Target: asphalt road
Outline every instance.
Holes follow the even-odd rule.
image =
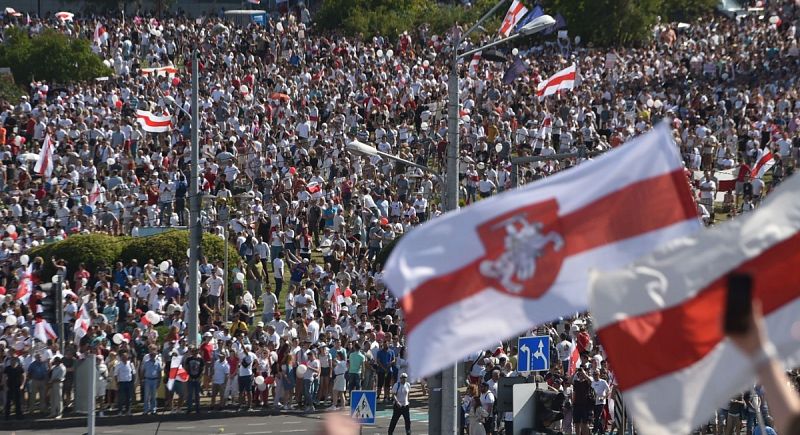
[[[326,413],[307,414],[295,413],[287,413],[275,416],[246,416],[207,420],[173,421],[167,422],[112,426],[101,426],[96,428],[96,435],[176,435],[187,434],[198,435],[202,434],[227,435],[306,434],[319,434],[322,419]],[[376,426],[363,426],[362,435],[387,434],[392,410],[378,408]],[[86,428],[75,427],[71,428],[44,430],[21,430],[9,433],[13,435],[35,434],[40,435],[81,435],[86,433]],[[412,433],[416,435],[427,435],[427,408],[411,409]],[[394,434],[404,434],[403,423],[401,419]],[[0,423],[0,433],[3,427]]]

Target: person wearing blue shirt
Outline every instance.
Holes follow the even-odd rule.
[[[382,388],[384,391],[384,401],[388,403],[391,402],[390,389],[392,382],[391,370],[395,360],[395,355],[394,351],[390,349],[388,341],[384,341],[376,356],[376,370],[378,378],[378,383],[376,388],[377,394],[377,400],[379,400]]]
[[[144,389],[143,393],[144,399],[144,415],[151,414],[155,415],[157,411],[157,393],[161,380],[163,369],[163,365],[161,357],[158,353],[156,346],[152,345],[149,348],[149,353],[144,357],[141,370],[142,374]]]

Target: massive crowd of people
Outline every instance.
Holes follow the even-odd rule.
[[[407,30],[395,42],[379,36],[366,41],[317,31],[307,9],[272,17],[265,25],[237,26],[214,17],[56,19],[5,17],[4,23],[35,34],[48,27],[89,41],[114,73],[103,80],[70,84],[33,82],[21,101],[0,101],[0,218],[7,243],[0,244],[3,330],[1,339],[5,414],[60,417],[73,404],[76,366],[85,358],[97,358],[99,413],[199,411],[201,396],[210,395],[210,408],[270,406],[285,409],[345,406],[349,390],[376,389],[380,400],[407,408],[409,399],[395,388],[405,368],[402,312],[382,282],[376,255],[391,241],[442,212],[437,178],[392,160],[349,153],[345,145],[354,138],[408,160],[443,172],[447,133],[446,110],[448,63],[454,31],[436,36],[425,27]],[[461,199],[468,203],[512,188],[510,156],[611,149],[668,118],[698,195],[698,208],[705,222],[712,225],[721,209],[730,216],[757,208],[759,199],[793,171],[800,151],[800,98],[797,92],[798,50],[795,1],[768,1],[764,11],[735,18],[713,15],[688,24],[660,23],[653,29],[653,43],[639,48],[596,49],[582,45],[572,34],[529,40],[515,50],[528,67],[510,86],[501,82],[509,62],[464,63],[460,70]],[[144,258],[94,271],[60,258],[20,260],[31,248],[82,233],[141,236],[144,228],[186,225],[190,158],[190,61],[192,49],[200,50],[200,116],[202,220],[203,229],[229,239],[242,259],[227,286],[221,264],[202,261],[201,345],[187,345],[186,267],[182,259]],[[540,328],[553,336],[557,361],[546,381],[567,395],[564,433],[605,433],[614,383],[599,344],[593,344],[590,318]],[[496,412],[498,377],[517,375],[512,344],[471,356],[466,366],[471,386],[463,407],[470,433],[494,433],[510,425],[510,415]],[[37,339],[37,297],[27,304],[16,296],[27,273],[39,284],[45,261],[53,262],[64,283],[65,349],[62,356],[56,339]],[[537,83],[574,62],[581,76],[576,89],[540,100],[535,95]],[[523,165],[517,173],[521,185],[581,163],[582,157]],[[719,415],[718,434],[736,433],[741,420],[752,430],[755,401],[745,396],[737,420],[733,405]],[[156,134],[145,131],[136,118],[137,109],[172,117],[171,131]],[[47,135],[55,142],[52,174],[44,177],[33,168]],[[721,186],[714,172],[739,168],[730,200],[715,202]],[[766,180],[750,178],[751,169],[768,148],[777,161]],[[567,376],[569,356],[576,345],[587,362],[576,377]],[[99,23],[108,36],[95,37]],[[178,364],[186,374],[169,375]]]

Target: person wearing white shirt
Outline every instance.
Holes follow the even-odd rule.
[[[269,323],[273,320],[278,301],[277,296],[271,289],[268,285],[267,287],[263,295],[262,294],[263,308],[262,319],[265,324]]]
[[[226,401],[227,397],[224,393],[230,371],[230,366],[227,360],[227,351],[222,350],[218,354],[218,359],[214,362],[212,374],[211,408],[213,409],[215,405],[217,395],[219,394],[221,398],[221,404],[220,408],[224,408],[226,405]]]
[[[321,365],[316,355],[316,351],[312,350],[307,352],[306,370],[304,374],[304,395],[306,406],[306,412],[315,410],[314,404],[317,396],[319,385],[319,377],[321,369]]]
[[[120,413],[124,412],[129,416],[131,413],[131,403],[133,396],[133,382],[134,370],[133,363],[130,361],[127,353],[124,352],[120,354],[120,362],[114,367],[114,376],[118,385],[118,406]]]
[[[398,382],[395,383],[391,390],[393,401],[393,412],[390,423],[388,433],[393,434],[395,428],[401,416],[403,417],[406,434],[411,434],[411,423],[409,411],[409,397],[411,385],[408,382],[408,375],[405,373],[401,373]]]
[[[313,319],[308,325],[307,328],[308,338],[313,345],[319,341],[320,330],[320,326],[317,320]]]
[[[220,276],[215,273],[206,282],[209,290],[208,294],[209,298],[209,305],[213,308],[219,309],[220,305],[220,298],[224,282]]]
[[[607,381],[599,377],[599,371],[593,371],[591,386],[595,393],[595,411],[594,409],[595,418],[594,427],[602,427],[602,419],[603,409],[605,406],[607,398],[611,391],[611,389]]]
[[[252,393],[253,369],[253,365],[256,364],[257,357],[251,350],[251,345],[247,344],[245,347],[239,358],[238,378],[239,396],[239,407],[246,403],[249,406],[252,402]],[[243,401],[246,395],[246,402]]]

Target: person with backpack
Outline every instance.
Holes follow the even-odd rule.
[[[405,373],[401,373],[398,381],[392,386],[391,391],[393,399],[393,411],[388,431],[388,435],[392,435],[397,424],[401,416],[403,417],[406,435],[411,435],[411,423],[409,409],[409,397],[411,386],[407,380],[409,376]]]
[[[250,408],[252,401],[253,374],[253,364],[256,359],[256,355],[252,351],[251,345],[246,344],[240,358],[238,376],[239,398],[239,408],[243,409],[245,402],[247,406],[244,409]],[[246,396],[247,402],[242,401]]]

